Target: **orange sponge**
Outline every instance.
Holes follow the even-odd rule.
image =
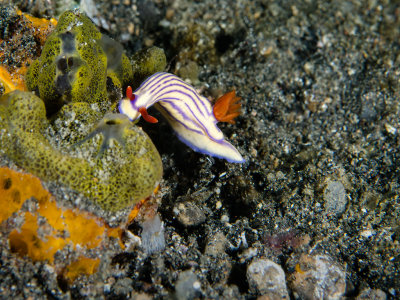
[[[22,256],[27,256],[34,261],[46,261],[53,264],[55,253],[68,245],[72,245],[76,248],[85,249],[92,249],[100,246],[107,236],[106,231],[107,226],[104,221],[86,212],[59,207],[48,191],[44,189],[39,179],[29,174],[20,173],[7,168],[0,168],[0,208],[0,222],[7,220],[14,213],[24,217],[24,222],[21,227],[12,230],[8,237],[11,251]],[[92,259],[82,256],[66,268],[65,278],[72,281],[81,274],[91,275],[96,271],[100,261],[99,259]],[[38,204],[36,211],[28,212],[21,210],[23,203],[32,197],[36,199]]]
[[[94,274],[97,270],[100,263],[100,259],[94,259],[88,258],[84,256],[80,256],[77,260],[73,262],[65,268],[64,274],[63,274],[65,278],[71,282],[72,282],[78,277],[83,274],[88,275]]]
[[[0,223],[9,218],[13,213],[18,211],[26,200],[32,197],[36,198],[40,202],[46,202],[50,200],[51,194],[43,188],[39,179],[31,174],[26,174],[14,171],[8,168],[2,167],[4,168],[0,168],[0,196],[1,194],[0,201],[1,206],[0,215]]]

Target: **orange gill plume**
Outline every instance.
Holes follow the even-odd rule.
[[[234,117],[235,118],[240,115],[241,104],[237,102],[242,98],[236,96],[235,89],[218,98],[213,108],[213,112],[216,119],[220,122],[227,122],[233,124],[235,123]]]

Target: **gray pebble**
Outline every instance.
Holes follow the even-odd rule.
[[[181,273],[180,274],[175,286],[175,293],[176,299],[181,300],[192,299],[199,296],[200,294],[201,288],[201,284],[199,280],[198,282],[197,276],[190,270],[188,270]]]
[[[214,234],[212,234],[208,237],[206,246],[205,250],[205,254],[209,256],[222,257],[220,256],[225,257],[226,255],[225,251],[227,247],[228,243],[228,242],[225,236],[222,232],[217,232]]]
[[[339,299],[344,295],[346,287],[346,274],[342,267],[333,261],[330,257],[321,255],[312,256],[303,254],[300,259],[300,260],[296,266],[296,270],[289,278],[292,288],[296,295],[298,297],[302,299],[328,299],[330,300]]]
[[[343,185],[340,181],[332,181],[327,184],[327,185],[324,191],[325,209],[328,214],[332,214],[335,215],[343,213],[346,207],[347,201],[347,197],[345,189]]]
[[[249,266],[247,270],[247,278],[251,291],[260,295],[267,296],[267,299],[289,299],[289,297],[286,285],[285,274],[282,268],[277,264],[272,261],[265,259],[255,259]]]
[[[371,289],[367,288],[369,289],[364,289],[356,298],[356,300],[386,300],[387,298],[386,294],[381,290],[379,289]]]
[[[206,246],[204,251],[204,255],[200,259],[201,264],[201,268],[205,269],[209,269],[207,276],[211,282],[213,282],[217,286],[223,287],[227,282],[232,269],[232,262],[229,258],[228,254],[225,252],[229,244],[229,243],[225,236],[222,232],[218,232],[214,233],[210,233],[207,239]]]
[[[195,204],[191,202],[182,202],[175,205],[173,210],[179,222],[183,225],[187,227],[188,226],[196,226],[204,222],[206,218],[206,217],[202,210]]]
[[[133,289],[133,283],[132,279],[128,278],[119,278],[113,286],[113,290],[116,295],[126,295],[130,293]]]

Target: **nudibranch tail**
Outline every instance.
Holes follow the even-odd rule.
[[[233,123],[233,118],[239,115],[240,104],[236,103],[240,98],[236,97],[235,92],[229,93],[216,103],[217,108],[213,108],[209,100],[198,94],[194,88],[175,75],[163,72],[158,72],[147,78],[133,94],[131,89],[127,89],[127,98],[122,99],[119,104],[119,108],[120,112],[128,116],[132,121],[142,116],[147,122],[156,123],[157,119],[147,114],[147,109],[154,104],[167,120],[176,132],[180,139],[195,151],[225,159],[231,162],[244,162],[243,158],[240,154],[229,142],[225,141],[222,131],[215,125],[220,121],[224,121]],[[215,110],[220,119],[216,118]]]
[[[235,123],[234,117],[235,118],[240,115],[241,104],[237,102],[242,98],[236,96],[235,90],[231,91],[218,98],[213,108],[213,112],[216,119],[221,122],[227,122],[233,124]]]

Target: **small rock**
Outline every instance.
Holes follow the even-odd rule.
[[[345,189],[343,184],[339,181],[330,181],[327,185],[324,191],[325,209],[328,214],[332,214],[335,215],[343,213],[346,207],[347,201],[347,197]]]
[[[122,278],[118,280],[117,280],[115,284],[113,286],[113,290],[116,295],[128,295],[133,289],[133,283],[132,279],[128,278]]]
[[[359,115],[360,119],[364,120],[365,121],[370,122],[376,119],[378,114],[377,108],[379,108],[379,101],[382,97],[381,93],[373,92],[375,91],[371,91],[361,95],[361,110]]]
[[[299,262],[296,266],[296,270],[290,277],[292,288],[299,298],[304,299],[328,299],[330,300],[339,299],[344,295],[346,287],[346,274],[342,267],[332,261],[331,257],[320,255],[313,256],[307,255],[302,255]]]
[[[195,84],[199,82],[198,75],[199,77],[199,68],[196,62],[190,60],[183,64],[179,64],[178,75],[180,77],[184,80],[189,80],[191,84]]]
[[[228,242],[225,236],[222,232],[217,232],[214,234],[209,236],[207,242],[205,250],[205,254],[211,256],[219,257],[224,256],[226,256],[225,250],[226,250],[228,243]]]
[[[395,135],[397,131],[397,129],[391,125],[387,123],[384,124],[384,125],[386,132],[390,134]]]
[[[370,288],[363,290],[356,298],[356,300],[386,300],[387,298],[386,294],[381,290],[379,289],[368,289]]]
[[[173,210],[179,222],[183,225],[187,227],[190,226],[196,226],[202,223],[206,220],[206,216],[203,212],[198,206],[191,202],[182,202],[175,205]]]
[[[134,293],[132,294],[130,299],[135,300],[149,300],[153,299],[150,295],[143,293]]]
[[[286,285],[285,274],[282,268],[277,264],[272,261],[265,259],[255,259],[249,266],[247,270],[247,277],[251,291],[255,293],[260,294],[266,299],[276,300],[281,299],[289,299],[289,297]]]
[[[201,284],[199,280],[198,282],[197,276],[190,270],[188,270],[181,273],[180,274],[178,280],[175,285],[176,299],[180,300],[193,299],[200,296],[201,288]]]
[[[241,297],[241,295],[238,286],[234,285],[235,284],[231,284],[227,286],[223,289],[222,299],[240,299]]]
[[[200,260],[201,264],[201,268],[207,269],[209,270],[207,276],[210,282],[222,288],[227,282],[231,273],[232,269],[232,261],[229,257],[227,253],[225,252],[229,244],[225,236],[222,232],[218,232],[212,233],[208,237],[204,253]]]
[[[247,249],[246,249],[239,255],[240,261],[240,263],[243,263],[250,260],[258,254],[258,249],[256,248],[251,247]]]

